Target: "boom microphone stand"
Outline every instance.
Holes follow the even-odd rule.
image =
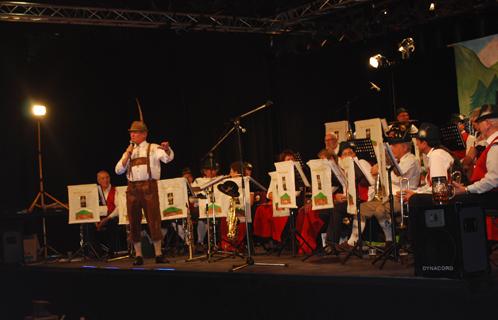
[[[273,104],[271,101],[267,101],[266,103],[254,109],[231,120],[233,125],[231,129],[215,144],[204,158],[213,152],[234,130],[237,134],[237,143],[240,167],[242,171],[243,167],[243,155],[241,139],[241,132],[245,134],[246,129],[241,126],[241,119],[242,119],[256,112],[272,105]],[[255,265],[270,266],[280,266],[284,267],[288,264],[260,263],[255,262],[252,256],[252,241],[251,236],[249,233],[249,227],[248,223],[250,215],[250,206],[247,206],[245,196],[245,182],[242,177],[241,182],[242,201],[246,207],[245,214],[246,217],[245,221],[246,229],[247,252],[246,263],[239,265],[234,265],[232,269],[230,270],[231,272],[243,269],[243,268]]]

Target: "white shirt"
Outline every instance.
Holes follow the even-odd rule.
[[[470,193],[475,193],[479,194],[484,193],[498,187],[498,146],[493,144],[488,152],[486,160],[486,164],[487,172],[484,177],[480,180],[468,186],[467,188]],[[487,138],[486,141],[488,145],[498,136],[498,131]]]
[[[170,156],[164,150],[159,148],[159,145],[155,144],[151,144],[150,153],[150,164],[152,177],[151,178],[155,180],[160,180],[161,162],[168,163],[174,159],[174,152],[170,147]],[[126,172],[130,164],[130,159],[135,159],[141,157],[147,157],[147,150],[149,143],[145,141],[134,147],[130,158],[124,167],[122,163],[126,155],[126,151],[116,165],[115,170],[116,174],[120,175]],[[132,166],[127,177],[129,181],[144,181],[149,179],[147,168],[147,164]]]
[[[431,179],[434,177],[448,176],[448,172],[450,168],[453,164],[454,159],[449,153],[442,149],[436,149],[432,148],[427,154],[427,166],[429,169]],[[426,184],[415,191],[418,193],[432,193],[432,189],[431,185],[429,181],[429,173],[426,177]]]
[[[421,169],[420,164],[416,157],[411,153],[409,152],[404,155],[400,159],[398,164],[401,170],[404,173],[401,177],[395,174],[394,171],[391,171],[391,175],[392,187],[393,194],[396,194],[400,189],[400,178],[402,177],[408,179],[410,189],[413,190],[417,189],[420,181],[420,177]]]

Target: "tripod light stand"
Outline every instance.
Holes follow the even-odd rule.
[[[44,183],[42,165],[41,138],[41,120],[46,114],[46,107],[42,105],[34,105],[32,108],[32,114],[36,117],[37,121],[37,146],[38,156],[39,178],[39,190],[35,198],[28,209],[28,212],[32,212],[35,207],[41,208],[46,213],[47,208],[58,207],[62,207],[68,209],[68,206],[63,203],[45,191],[44,187]],[[43,233],[43,246],[44,258],[48,258],[48,249],[58,254],[58,252],[47,244],[46,219],[44,215],[42,219]],[[44,197],[50,198],[54,202],[48,205]]]

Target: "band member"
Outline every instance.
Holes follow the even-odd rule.
[[[432,183],[431,179],[434,177],[446,177],[450,181],[452,172],[457,168],[461,171],[463,170],[459,161],[451,155],[447,149],[441,146],[441,138],[439,128],[433,124],[429,123],[423,123],[421,126],[416,138],[416,143],[421,153],[425,155],[424,160],[424,165],[427,171],[425,179],[425,184],[415,190],[410,190],[406,192],[406,200],[409,201],[410,206],[424,205],[432,203]]]
[[[283,161],[290,161],[288,160],[296,161],[296,155],[292,150],[288,149],[286,149],[280,153],[278,157],[278,161],[282,162]]]
[[[394,127],[398,126],[403,131],[408,129],[410,134],[413,135],[417,133],[418,132],[418,128],[413,124],[414,120],[411,120],[409,112],[406,108],[401,107],[397,109],[396,110],[396,121],[392,124],[390,125],[389,130],[393,127]]]
[[[495,200],[498,195],[498,110],[497,106],[485,105],[481,109],[479,115],[476,120],[478,124],[479,130],[486,140],[487,144],[486,148],[481,154],[476,163],[471,179],[472,184],[465,187],[461,184],[453,183],[455,187],[455,194],[462,195],[462,200],[466,199],[475,201],[480,204],[483,208],[498,208],[498,201]]]
[[[342,227],[344,218],[348,218],[347,211],[347,199],[345,191],[334,194],[334,207],[331,214],[327,230],[326,240],[327,244],[325,251],[328,254],[337,254],[341,251],[351,249],[354,244],[353,239],[349,244],[347,240],[340,244],[339,243],[340,239],[343,232]],[[355,176],[356,188],[358,189],[359,199],[360,202],[366,202],[369,198],[369,183],[365,176],[362,174],[361,169],[355,166]],[[340,143],[339,154],[339,165],[342,159],[349,157],[355,158],[354,146],[349,142],[345,141]],[[360,165],[364,166],[364,170],[371,171],[371,166],[364,160],[359,160]],[[352,233],[354,230],[357,222],[354,222]],[[373,189],[370,196],[373,196]]]
[[[211,179],[217,177],[220,166],[218,162],[216,162],[211,156],[204,161],[201,168],[202,178],[207,178]],[[197,238],[196,251],[199,253],[204,253],[205,249],[204,245],[205,239],[207,233],[207,229],[206,222],[202,219],[198,219],[197,226]],[[195,179],[191,185],[197,187],[201,185],[198,179]]]
[[[464,115],[458,114],[453,114],[450,119],[450,123],[456,125],[464,143],[464,145],[466,145],[469,135],[467,131],[465,129],[465,123],[466,119]],[[466,148],[465,150],[461,150],[453,151],[452,154],[456,157],[461,160],[465,157],[466,153]]]
[[[336,158],[336,154],[337,155],[339,151],[339,147],[338,138],[336,134],[334,133],[326,133],[324,139],[325,145],[325,149]]]
[[[131,142],[121,158],[116,165],[115,171],[118,175],[126,173],[128,181],[128,185],[126,193],[127,209],[130,224],[131,238],[136,254],[133,265],[143,265],[143,260],[141,244],[141,232],[142,208],[145,215],[154,247],[156,263],[164,263],[168,262],[162,253],[161,248],[161,243],[163,236],[161,229],[161,222],[157,182],[160,178],[161,166],[161,162],[168,163],[174,159],[174,152],[169,146],[169,142],[163,142],[159,145],[147,142],[148,129],[143,121],[134,121],[129,130]]]
[[[487,145],[486,139],[484,137],[480,132],[478,123],[476,121],[480,113],[480,108],[475,108],[471,113],[469,118],[473,131],[473,133],[469,135],[467,139],[467,143],[466,156],[462,160],[462,164],[465,170],[467,176],[469,180],[472,176],[473,170],[477,160],[482,152],[483,152]]]
[[[99,191],[99,202],[103,205],[107,206],[107,215],[97,223],[97,230],[102,230],[109,222],[118,217],[118,213],[115,201],[116,190],[114,186],[111,185],[110,176],[108,172],[104,170],[102,170],[97,173],[97,180]]]
[[[410,152],[411,148],[411,138],[407,131],[399,131],[394,133],[394,137],[388,139],[392,152],[400,167],[404,175],[398,176],[393,170],[391,172],[392,191],[394,195],[400,191],[400,182],[402,178],[408,179],[410,189],[416,189],[419,183],[421,170],[419,162],[415,156]],[[383,231],[385,237],[386,245],[393,240],[390,215],[390,203],[386,200],[375,199],[360,204],[360,212],[363,217],[368,217],[375,216],[377,219]],[[394,212],[400,212],[400,201],[394,201]],[[350,242],[355,243],[358,239],[358,235],[355,231],[350,238]],[[378,175],[378,166],[377,164],[372,167],[372,175]]]

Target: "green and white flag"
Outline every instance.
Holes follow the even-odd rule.
[[[457,79],[457,84],[460,112],[467,116],[472,110],[485,104],[496,104],[498,85],[498,34],[486,37],[458,43],[453,45],[455,55],[455,59]]]

